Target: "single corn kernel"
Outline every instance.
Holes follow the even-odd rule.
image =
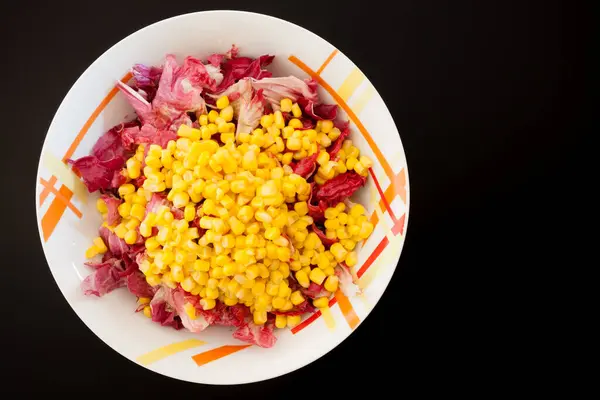
[[[315,268],[311,270],[310,275],[310,280],[317,284],[322,284],[322,283],[326,277],[323,271],[319,268]]]
[[[216,119],[219,117],[219,113],[215,110],[211,110],[208,114],[208,121],[212,123],[215,123]]]
[[[288,122],[288,126],[293,128],[295,129],[299,129],[303,127],[303,123],[298,119],[297,118],[293,118]]]
[[[121,197],[123,197],[129,194],[133,194],[134,193],[136,189],[134,185],[132,184],[124,184],[119,187],[118,192]]]
[[[152,317],[151,307],[149,306],[145,306],[143,310],[143,313],[145,317],[150,318]]]
[[[137,232],[134,230],[129,230],[124,236],[124,240],[126,244],[131,245],[136,243],[137,239]]]
[[[202,298],[200,301],[200,305],[202,306],[203,310],[209,310],[215,308],[216,304],[216,300],[212,298],[208,297],[210,298]],[[207,289],[207,293],[208,295],[208,290],[210,289]]]
[[[304,270],[299,270],[301,271],[297,271],[295,275],[296,279],[301,286],[305,288],[309,288],[310,284],[309,278],[307,274]]]
[[[330,250],[337,262],[341,262],[345,259],[348,252],[342,245],[341,243],[335,243],[331,246]]]
[[[302,294],[298,289],[297,291],[295,291],[290,295],[290,299],[293,305],[298,305],[304,302],[305,300]]]
[[[284,308],[286,301],[287,300],[281,297],[274,297],[272,301],[272,304],[273,308],[278,309]]]
[[[263,115],[260,120],[261,125],[265,128],[269,128],[274,122],[274,118],[272,114],[266,114],[268,115]]]
[[[314,300],[313,301],[313,305],[318,308],[322,309],[323,308],[327,308],[329,303],[329,299],[326,297],[320,297]]]
[[[291,112],[292,110],[293,105],[292,100],[288,98],[285,98],[280,101],[280,107],[282,112]]]
[[[363,175],[367,174],[368,170],[359,160],[358,162],[356,162],[353,169],[354,169],[358,174]]]
[[[89,259],[95,257],[98,253],[98,248],[95,246],[93,245],[87,249],[85,253],[85,257]]]
[[[225,95],[224,95],[217,99],[216,104],[217,108],[222,110],[223,109],[229,106],[230,104],[228,97]]]
[[[299,315],[295,315],[297,316],[288,316],[287,319],[287,324],[289,329],[296,327],[301,321],[301,316]]]
[[[275,240],[279,238],[281,234],[280,229],[276,227],[270,227],[272,228],[268,228],[265,232],[264,237],[269,240]]]
[[[328,291],[334,293],[337,291],[339,283],[339,278],[334,275],[330,275],[332,276],[328,276],[324,284],[324,288]]]
[[[103,254],[108,250],[106,245],[101,237],[97,237],[93,240],[93,244],[97,250],[97,251],[99,254]]]
[[[348,252],[344,260],[346,264],[348,267],[352,267],[356,265],[357,263],[357,253],[353,251],[349,252]]]
[[[294,117],[298,118],[302,116],[302,112],[299,105],[296,103],[295,102],[292,106],[291,111]]]
[[[280,329],[282,329],[286,327],[287,325],[287,317],[284,315],[276,315],[275,326]]]
[[[254,311],[253,314],[253,320],[256,325],[263,325],[266,323],[267,319],[267,315],[266,311]]]
[[[100,198],[99,198],[96,203],[97,210],[101,213],[103,213],[103,214],[108,212],[108,208],[104,200]]]
[[[372,233],[374,228],[372,223],[368,221],[366,221],[362,223],[362,224],[358,235],[363,239],[367,239],[371,234]]]
[[[321,127],[321,132],[325,133],[329,133],[333,128],[334,126],[333,121],[329,120],[322,120]]]
[[[144,219],[145,211],[145,207],[140,204],[133,204],[130,209],[129,213],[132,217],[136,218],[140,221]]]

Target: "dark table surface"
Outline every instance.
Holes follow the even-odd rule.
[[[159,392],[180,396],[188,393],[209,398],[225,398],[244,394],[251,398],[298,393],[334,396],[337,392],[367,387],[404,393],[465,388],[488,380],[487,368],[508,346],[513,326],[500,323],[505,313],[498,301],[512,297],[508,285],[495,300],[484,295],[521,263],[533,262],[535,255],[523,250],[536,244],[529,238],[542,226],[553,227],[550,202],[560,201],[568,164],[576,162],[575,149],[583,144],[579,133],[586,131],[585,47],[591,34],[587,24],[591,15],[559,1],[444,1],[402,0],[388,6],[382,2],[276,1],[146,1],[112,2],[3,2],[1,6],[3,101],[2,165],[6,182],[2,213],[11,223],[2,238],[2,297],[3,390],[76,392],[80,399],[92,392],[137,393],[136,398]],[[39,153],[50,121],[66,92],[89,64],[120,39],[153,22],[182,13],[202,10],[210,3],[213,8],[242,9],[265,13],[294,22],[325,38],[352,59],[371,80],[387,104],[399,128],[409,165],[412,201],[406,243],[395,276],[379,304],[360,328],[338,347],[314,363],[288,375],[262,383],[233,387],[197,386],[163,377],[134,365],[104,344],[81,322],[63,298],[49,272],[39,241],[34,214],[34,181]],[[331,381],[330,389],[315,388],[323,380]],[[504,340],[491,340],[492,333],[505,333]],[[365,342],[378,343],[375,350]]]

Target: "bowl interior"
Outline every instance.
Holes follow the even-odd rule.
[[[193,382],[216,384],[244,383],[272,378],[304,366],[326,353],[342,341],[364,320],[381,296],[391,278],[400,255],[406,230],[409,200],[407,166],[398,131],[390,114],[378,93],[361,71],[332,45],[307,30],[276,18],[246,12],[214,11],[188,14],[162,21],[134,33],[107,51],[86,70],[65,97],[49,129],[42,151],[36,184],[36,207],[41,240],[50,269],[61,291],[76,313],[95,334],[115,350],[129,359],[154,371],[172,377]],[[329,313],[314,316],[293,331],[279,330],[277,345],[270,349],[247,346],[231,337],[231,330],[223,327],[210,328],[198,335],[161,327],[135,311],[135,297],[125,289],[119,289],[99,299],[84,296],[80,289],[81,280],[92,271],[84,265],[84,254],[102,221],[95,208],[96,194],[89,194],[84,186],[62,160],[87,155],[100,135],[114,125],[133,115],[133,110],[114,88],[114,81],[124,78],[134,63],[160,65],[167,53],[175,54],[180,62],[186,54],[201,57],[228,49],[233,42],[239,47],[242,55],[256,56],[267,53],[277,56],[271,68],[275,76],[295,75],[301,78],[312,76],[320,83],[319,91],[322,102],[339,103],[341,114],[351,120],[351,140],[375,162],[368,183],[355,199],[365,205],[376,230],[359,251],[359,262],[354,269],[360,277],[361,294],[352,288],[337,294]]]

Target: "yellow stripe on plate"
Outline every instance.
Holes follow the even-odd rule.
[[[83,203],[87,203],[88,193],[87,189],[83,183],[68,166],[55,156],[49,152],[45,152],[43,156],[43,163],[45,168],[52,174],[75,195],[75,197]]]
[[[171,344],[157,349],[149,352],[140,356],[135,360],[142,365],[148,365],[155,362],[182,351],[201,346],[206,344],[206,342],[200,340],[194,339],[191,339],[180,342]]]
[[[337,92],[340,97],[346,101],[349,99],[358,87],[361,84],[365,77],[362,73],[358,68],[354,68],[347,77],[344,81],[340,87]]]
[[[353,105],[351,107],[357,116],[361,113],[368,102],[374,97],[375,91],[373,86],[369,85],[357,98]]]
[[[320,309],[320,310],[324,321],[329,330],[333,331],[335,329],[336,323],[335,325],[335,320],[333,316],[329,307],[327,307]]]

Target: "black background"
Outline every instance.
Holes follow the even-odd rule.
[[[587,140],[589,70],[586,49],[591,39],[591,12],[560,1],[450,1],[400,0],[392,6],[379,1],[363,2],[255,1],[149,1],[65,3],[3,2],[1,6],[2,75],[2,172],[6,183],[2,216],[10,220],[2,245],[2,342],[5,347],[2,362],[3,390],[75,392],[87,398],[90,392],[135,393],[137,397],[164,392],[173,396],[195,395],[210,398],[273,396],[300,393],[310,396],[333,396],[339,391],[368,387],[402,394],[457,389],[463,392],[498,377],[493,373],[517,343],[528,345],[527,319],[511,313],[526,269],[554,250],[542,250],[536,237],[542,232],[557,238],[561,233],[557,228],[566,217],[559,211],[570,194],[568,179],[579,161],[575,153]],[[400,131],[409,165],[411,205],[406,243],[397,271],[383,298],[365,322],[347,340],[318,361],[289,375],[262,383],[232,387],[197,386],[160,376],[135,365],[109,348],[82,324],[63,298],[49,272],[39,242],[34,213],[34,182],[39,154],[49,123],[67,91],[89,64],[120,39],[149,24],[174,15],[206,9],[241,9],[265,13],[297,23],[326,39],[352,59],[371,80],[387,104]],[[531,363],[529,351],[515,357],[499,383],[487,387],[495,391],[526,378],[514,371]],[[523,302],[519,308],[535,309],[535,302]],[[322,381],[330,381],[329,390],[315,388]],[[26,384],[11,385],[17,378]]]

